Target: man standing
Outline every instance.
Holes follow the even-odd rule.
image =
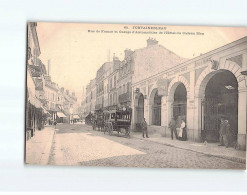
[[[231,145],[231,141],[232,133],[230,128],[230,124],[229,124],[228,120],[225,120],[225,129],[226,133],[224,139],[225,140],[226,140],[225,144],[226,142],[226,148],[227,148]]]
[[[173,132],[175,135],[176,139],[178,139],[178,137],[176,129],[176,122],[173,116],[169,124],[169,126],[171,133],[171,138],[173,141]]]
[[[144,135],[145,134],[146,134],[146,138],[150,138],[148,137],[147,124],[144,117],[142,123],[141,121],[141,126],[142,130],[143,138],[145,138]]]
[[[220,129],[219,133],[220,137],[219,136],[220,145],[218,146],[224,146],[224,140],[223,136],[224,132],[224,118],[221,118]]]

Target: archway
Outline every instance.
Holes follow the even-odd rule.
[[[152,109],[152,124],[154,125],[161,126],[161,96],[158,95],[158,90],[156,90],[153,100]]]
[[[238,127],[238,83],[236,78],[234,74],[228,70],[220,70],[208,74],[203,81],[204,84],[199,88],[202,93],[204,90],[204,97],[202,101],[201,110],[201,115],[202,127],[201,127],[203,139],[212,142],[217,142],[219,139],[220,119],[223,117],[227,119],[230,125],[233,135],[233,139],[237,141]]]
[[[179,83],[175,90],[174,95],[174,100],[172,105],[173,107],[173,117],[180,120],[182,119],[186,121],[187,107],[187,92],[184,84],[183,83]]]
[[[138,98],[138,100],[136,110],[137,121],[136,122],[137,124],[141,123],[144,117],[144,98],[143,94],[140,94]]]

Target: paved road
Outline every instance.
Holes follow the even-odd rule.
[[[245,165],[241,163],[202,154],[190,151],[151,142],[146,139],[127,138],[122,136],[118,136],[116,132],[112,137],[102,132],[93,131],[91,127],[81,124],[76,124],[72,125],[66,124],[59,124],[53,142],[52,151],[49,160],[49,164],[56,165],[71,165],[94,166],[134,167],[147,167],[152,168],[156,167],[161,168],[196,168],[219,169],[245,169]]]

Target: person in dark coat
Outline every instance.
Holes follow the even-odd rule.
[[[220,126],[220,146],[226,146],[227,149],[230,145],[230,138],[229,140],[231,133],[230,129],[230,125],[228,121],[229,120],[224,120],[222,119]]]
[[[146,134],[146,138],[150,138],[148,136],[147,124],[145,120],[145,119],[144,117],[141,123],[142,133],[144,139],[145,137],[144,135]]]
[[[176,139],[178,139],[178,137],[176,127],[176,122],[173,116],[169,124],[169,126],[171,133],[171,138],[173,141],[173,132],[175,135]]]
[[[231,147],[232,141],[232,133],[230,128],[230,124],[229,124],[228,120],[225,120],[225,124],[226,132],[225,136],[226,142],[226,147],[227,149],[230,145]]]
[[[223,136],[224,130],[223,131],[224,125],[224,118],[221,118],[220,128],[219,132],[220,138],[219,136],[220,145],[218,146],[224,146],[224,140]]]

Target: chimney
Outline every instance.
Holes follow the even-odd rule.
[[[69,95],[69,90],[66,90],[66,94]]]
[[[125,54],[125,58],[133,53],[133,51],[129,49],[126,49],[124,50]]]
[[[158,43],[159,42],[155,39],[149,37],[149,39],[147,41],[147,47],[151,46],[152,45],[157,45]]]
[[[72,92],[72,96],[75,96],[75,92]]]
[[[62,87],[61,90],[61,92],[64,92],[64,87]]]

